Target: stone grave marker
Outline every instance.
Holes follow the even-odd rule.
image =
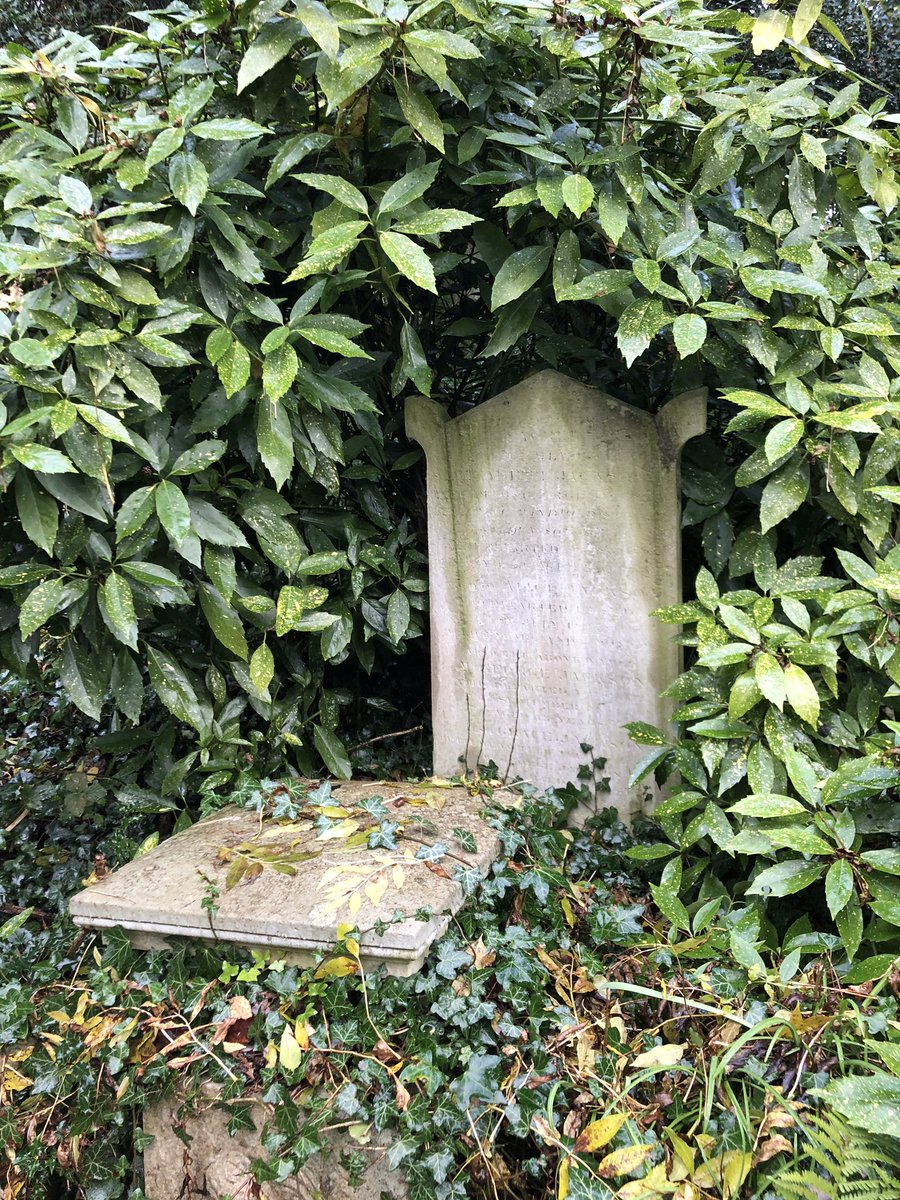
[[[334,785],[324,807],[344,810],[359,825],[346,836],[321,839],[314,827],[315,811],[294,821],[263,820],[249,809],[230,807],[201,821],[76,895],[69,904],[74,923],[95,928],[122,926],[138,949],[165,947],[172,936],[218,941],[306,963],[316,951],[327,951],[334,945],[336,926],[344,921],[359,927],[362,964],[368,970],[383,964],[390,975],[413,975],[464,900],[464,890],[452,871],[457,866],[485,875],[500,848],[497,835],[481,815],[486,801],[461,787],[350,781]],[[366,848],[366,838],[354,846],[352,836],[380,823],[358,806],[374,797],[381,797],[389,819],[400,824],[396,850]],[[438,843],[447,848],[436,873],[418,853]],[[218,890],[212,913],[206,906],[210,880]],[[467,851],[454,830],[472,835]],[[295,872],[283,873],[270,864],[273,858]],[[433,914],[421,920],[413,914],[426,907]],[[406,915],[401,923],[391,923],[398,909]],[[389,923],[381,935],[374,930],[378,921]]]
[[[639,720],[666,727],[672,708],[660,694],[680,671],[680,654],[671,629],[651,617],[652,610],[681,600],[679,452],[686,440],[705,431],[706,393],[699,391],[675,397],[655,417],[553,371],[544,371],[450,421],[442,405],[417,395],[406,402],[407,433],[422,445],[426,454],[435,774],[453,777],[493,760],[504,779],[523,778],[542,789],[574,780],[586,757],[579,744],[590,743],[607,761],[612,801],[625,818],[641,810],[642,793],[628,787],[628,778],[642,751],[631,743],[622,723]]]
[[[334,946],[338,923],[347,922],[360,928],[360,961],[366,971],[383,965],[389,974],[407,977],[419,970],[429,950],[465,899],[464,887],[453,875],[458,865],[474,878],[485,875],[499,852],[499,838],[483,815],[486,798],[440,783],[339,782],[296,820],[276,821],[236,807],[227,808],[184,831],[75,896],[69,909],[76,924],[97,928],[122,926],[137,948],[165,948],[172,936],[219,941],[302,963]],[[146,1191],[151,1200],[242,1200],[257,1195],[250,1171],[254,1160],[266,1157],[260,1135],[266,1108],[258,1098],[248,1097],[254,1127],[229,1136],[227,1112],[216,1105],[214,1088],[183,1122],[189,1148],[173,1132],[180,1100],[169,1097],[144,1112],[145,1131],[155,1136],[144,1152]],[[263,1185],[262,1196],[269,1200],[366,1200],[378,1197],[403,1200],[409,1195],[402,1170],[390,1170],[384,1153],[391,1134],[376,1134],[359,1144],[338,1131],[331,1135],[329,1155],[316,1155],[300,1173],[280,1183]],[[372,801],[380,797],[385,817],[399,826],[396,850],[367,848],[367,830],[377,828],[382,815],[372,815]],[[340,1161],[341,1150],[363,1150],[367,1163],[360,1189],[355,1188]],[[336,825],[345,820],[359,824],[330,839],[315,824],[316,810],[325,809]],[[204,908],[211,881],[217,886],[214,913]],[[512,793],[496,791],[492,799],[503,805],[517,802]],[[295,874],[280,873],[272,861],[294,868]],[[438,859],[437,842],[446,850]]]

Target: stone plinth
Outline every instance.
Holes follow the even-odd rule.
[[[402,1172],[390,1170],[385,1158],[386,1137],[375,1134],[369,1142],[354,1141],[349,1135],[330,1136],[330,1153],[315,1154],[300,1173],[280,1183],[263,1183],[256,1191],[250,1169],[254,1160],[267,1158],[259,1139],[266,1114],[263,1104],[249,1101],[255,1129],[243,1129],[230,1136],[227,1129],[227,1113],[208,1100],[184,1120],[184,1131],[192,1141],[188,1148],[173,1131],[177,1118],[178,1100],[170,1099],[159,1102],[144,1114],[144,1131],[155,1136],[144,1152],[145,1192],[149,1200],[269,1200],[386,1200],[405,1200],[408,1194]],[[366,1158],[366,1166],[359,1189],[352,1187],[348,1174],[340,1163],[340,1151],[360,1150]]]
[[[544,371],[451,421],[440,404],[417,396],[406,402],[407,433],[424,447],[427,461],[434,745],[434,771],[454,776],[493,760],[504,778],[523,778],[542,788],[572,781],[586,758],[579,743],[590,743],[607,761],[612,801],[625,817],[637,813],[643,800],[627,784],[640,753],[621,726],[636,719],[665,727],[672,709],[659,695],[680,671],[680,655],[671,630],[650,616],[654,609],[681,601],[678,454],[685,441],[705,430],[705,393],[679,395],[654,417],[552,371]]]
[[[262,820],[255,812],[231,807],[203,820],[73,897],[69,909],[76,924],[99,928],[122,925],[138,948],[163,947],[170,936],[217,940],[301,962],[334,946],[338,924],[358,926],[363,967],[385,965],[390,974],[405,976],[415,972],[464,899],[464,888],[455,876],[458,868],[485,875],[499,850],[497,835],[481,816],[486,801],[462,788],[434,784],[338,783],[321,802],[310,802],[295,821]],[[384,820],[395,826],[396,848],[368,849],[369,834]],[[383,810],[370,811],[374,796],[382,798]]]

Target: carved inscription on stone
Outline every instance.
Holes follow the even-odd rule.
[[[623,815],[633,815],[641,801],[626,782],[640,753],[621,726],[635,719],[665,726],[672,708],[659,695],[679,671],[679,653],[670,628],[649,616],[655,608],[680,601],[678,458],[682,444],[705,429],[705,395],[699,392],[676,397],[656,418],[552,371],[545,371],[451,421],[436,402],[413,396],[407,403],[407,432],[424,447],[427,461],[435,773],[452,776],[493,760],[504,778],[523,778],[542,788],[575,780],[585,741],[608,760],[612,801]]]

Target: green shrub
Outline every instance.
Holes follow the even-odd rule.
[[[767,899],[823,883],[818,929],[839,931],[847,955],[896,948],[895,692],[900,675],[896,530],[898,365],[896,123],[805,41],[820,11],[814,2],[749,16],[688,3],[645,12],[586,5],[551,11],[460,0],[385,9],[302,0],[279,16],[268,2],[229,9],[210,1],[202,15],[175,4],[102,52],[81,36],[60,39],[43,57],[7,52],[2,87],[10,118],[0,168],[8,185],[3,230],[3,517],[4,655],[21,670],[40,652],[76,704],[127,743],[129,722],[156,733],[160,750],[146,777],[163,794],[226,787],[250,756],[258,769],[349,770],[340,709],[380,686],[393,655],[421,633],[425,600],[413,451],[401,440],[401,401],[407,390],[433,391],[458,411],[543,365],[558,366],[650,408],[693,383],[711,386],[713,434],[688,453],[685,520],[704,559],[695,602],[673,613],[698,656],[675,688],[684,738],[636,729],[652,746],[644,771],[678,769],[687,786],[659,814],[669,840],[657,901],[682,925],[742,874],[759,922],[787,923]]]

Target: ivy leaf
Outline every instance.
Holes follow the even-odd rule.
[[[532,287],[543,275],[554,252],[552,246],[534,246],[515,252],[505,259],[494,280],[491,296],[491,312],[495,311],[517,299]]]
[[[437,295],[434,271],[430,260],[423,250],[406,236],[397,232],[387,231],[378,234],[382,250],[398,269],[401,275],[409,279],[418,286]]]

